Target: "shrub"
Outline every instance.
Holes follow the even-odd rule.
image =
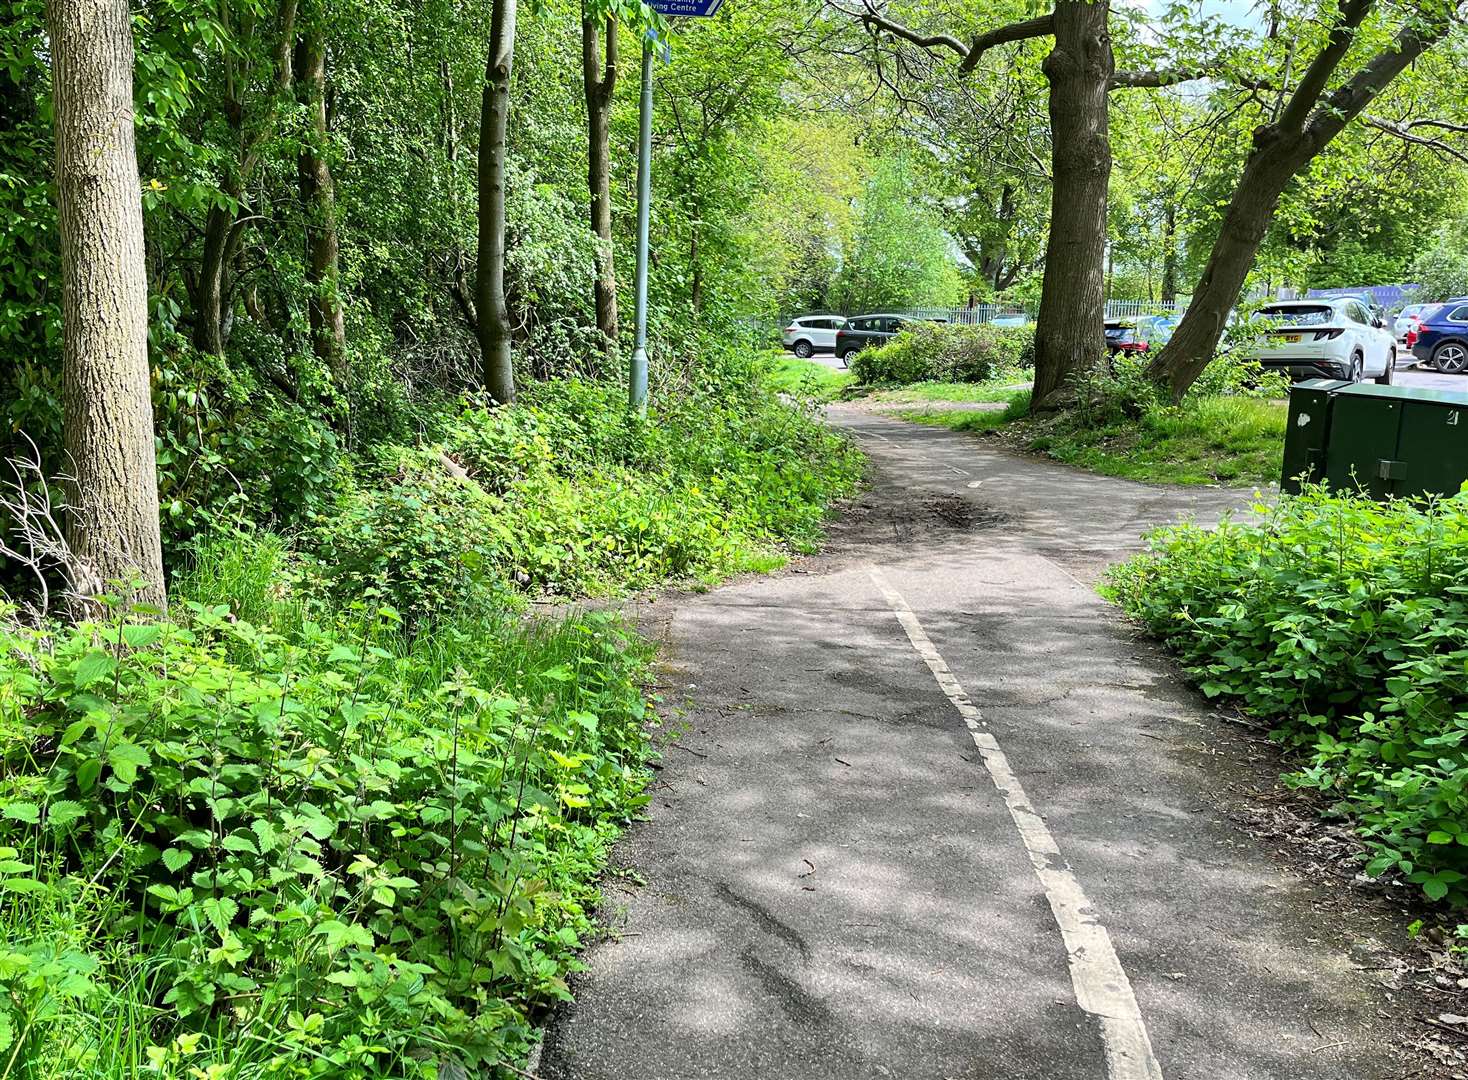
[[[1382,505],[1360,497],[1315,491],[1284,498],[1257,522],[1227,522],[1212,531],[1185,524],[1152,535],[1147,553],[1111,572],[1109,590],[1126,610],[1176,650],[1207,696],[1227,698],[1273,724],[1276,738],[1306,755],[1290,782],[1328,794],[1353,819],[1371,853],[1367,873],[1399,872],[1434,899],[1468,903],[1468,899],[1468,649],[1468,493],[1433,505],[1398,502]]]
[[[192,603],[182,624],[91,623],[53,633],[0,629],[0,1053],[21,1076],[134,1075],[145,1067],[172,1076],[298,1077],[438,1076],[523,1057],[537,1010],[568,996],[564,979],[590,923],[595,877],[622,822],[646,801],[640,680],[647,651],[611,616],[592,613],[559,625],[442,624],[408,642],[391,610],[283,633]]]
[[[605,594],[647,587],[672,578],[715,577],[745,568],[765,557],[772,545],[807,546],[816,539],[829,502],[853,490],[858,474],[857,455],[810,412],[752,387],[693,390],[662,403],[647,420],[629,414],[617,387],[571,379],[538,385],[512,408],[490,408],[472,400],[445,428],[441,445],[419,450],[394,448],[381,452],[332,514],[323,517],[309,539],[325,595],[338,602],[369,590],[401,611],[412,626],[427,617],[478,611],[501,604],[508,586],[558,595]]]
[[[984,382],[1001,375],[1016,374],[1024,367],[1033,364],[1033,330],[1029,328],[998,328],[993,326],[912,322],[893,339],[879,347],[863,349],[852,357],[850,367],[860,382],[868,384],[898,383],[902,384],[926,381],[959,382]]]

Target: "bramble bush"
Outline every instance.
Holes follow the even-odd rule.
[[[464,613],[501,603],[508,587],[559,595],[602,594],[646,587],[668,579],[715,577],[762,564],[778,544],[806,548],[816,539],[829,502],[854,490],[860,470],[855,452],[808,409],[785,404],[752,382],[691,390],[656,404],[646,420],[628,415],[619,386],[563,379],[533,386],[510,408],[493,408],[471,401],[445,425],[440,442],[426,448],[386,447],[358,469],[358,482],[319,523],[310,546],[331,595],[338,599],[374,590],[412,621],[449,612]]]
[[[863,349],[852,356],[849,367],[860,382],[867,385],[904,384],[927,381],[948,382],[984,382],[1002,375],[1015,375],[1034,363],[1034,334],[1032,328],[1013,328],[978,325],[911,322],[896,337],[880,346]]]
[[[599,594],[757,567],[816,540],[829,502],[855,488],[860,458],[805,406],[783,404],[746,360],[708,353],[641,419],[628,416],[621,387],[572,379],[532,384],[512,408],[433,397],[373,420],[378,440],[356,445],[257,387],[233,387],[210,367],[159,373],[161,466],[171,554],[171,622],[144,625],[115,612],[84,625],[27,627],[0,608],[0,1080],[155,1075],[164,1080],[506,1076],[522,1063],[547,1007],[566,998],[610,843],[646,800],[646,645],[611,615],[580,614],[561,622],[522,619],[524,593]]]
[[[643,670],[647,649],[610,614],[582,614],[560,624],[441,623],[409,639],[392,609],[361,609],[284,629],[236,620],[224,605],[178,604],[179,622],[143,625],[118,617],[57,630],[0,629],[0,1075],[26,1076],[296,1077],[437,1076],[524,1058],[538,1009],[568,997],[564,978],[591,923],[595,876],[621,826],[646,800]]]
[[[1377,503],[1359,496],[1314,490],[1257,509],[1258,521],[1224,523],[1212,531],[1185,524],[1153,533],[1146,553],[1111,571],[1108,590],[1122,607],[1175,650],[1207,696],[1230,700],[1273,725],[1273,736],[1305,757],[1290,783],[1329,795],[1338,811],[1350,816],[1370,852],[1368,874],[1399,873],[1433,899],[1461,908],[1468,898],[1468,583],[1468,493],[1436,503]]]

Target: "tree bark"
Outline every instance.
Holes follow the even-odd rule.
[[[1162,237],[1163,245],[1162,262],[1161,301],[1165,304],[1171,304],[1176,301],[1177,281],[1176,201],[1174,197],[1169,194],[1166,204]]]
[[[136,599],[162,609],[165,601],[148,354],[148,304],[140,185],[134,140],[132,78],[134,56],[127,0],[49,0],[47,7],[55,101],[56,167],[62,271],[64,439],[70,465],[67,538],[77,562],[72,575],[79,592],[142,581]]]
[[[326,99],[325,45],[319,26],[313,26],[302,35],[296,49],[296,76],[299,94],[308,111],[311,136],[299,153],[298,170],[305,220],[309,296],[308,309],[313,349],[319,360],[326,365],[338,392],[345,396],[350,387],[343,312],[339,281],[339,239],[337,230],[334,181],[325,156],[328,134]]]
[[[1341,0],[1340,19],[1277,120],[1256,129],[1252,147],[1189,308],[1167,345],[1148,366],[1149,377],[1166,387],[1175,401],[1180,400],[1211,360],[1284,191],[1292,179],[1403,70],[1447,32],[1452,24],[1446,20],[1428,27],[1408,25],[1390,46],[1365,64],[1356,75],[1326,96],[1323,88],[1348,49],[1355,30],[1370,10],[1370,0]]]
[[[1050,85],[1049,106],[1053,145],[1052,208],[1036,334],[1036,374],[1032,400],[1034,408],[1050,408],[1064,403],[1072,376],[1096,366],[1105,350],[1102,329],[1104,318],[1103,272],[1107,232],[1107,189],[1112,161],[1108,130],[1108,89],[1114,66],[1106,4],[1081,0],[1061,0],[1053,14],[1054,47],[1043,64]]]
[[[1015,215],[1015,192],[1012,184],[1006,183],[1002,186],[993,224],[967,252],[982,279],[996,290],[1001,287],[1008,258],[1009,239]]]
[[[493,0],[491,31],[481,109],[481,124],[478,154],[478,262],[476,288],[477,327],[482,356],[482,375],[485,388],[498,403],[512,403],[515,393],[511,348],[511,327],[504,283],[506,239],[505,220],[505,171],[510,89],[515,32],[516,0]]]
[[[619,322],[612,233],[610,159],[610,111],[616,82],[618,59],[617,24],[612,18],[606,20],[604,64],[596,20],[586,17],[583,6],[582,36],[583,80],[588,119],[589,146],[588,167],[591,225],[597,239],[597,260],[594,293],[597,328],[609,370],[614,370],[618,361]]]
[[[230,267],[242,234],[235,209],[244,205],[247,183],[260,162],[259,146],[273,129],[277,111],[274,100],[265,121],[250,139],[245,137],[245,77],[236,67],[236,61],[227,54],[223,61],[225,76],[223,111],[238,148],[238,162],[228,164],[220,188],[230,201],[229,206],[212,206],[207,214],[199,270],[191,298],[193,307],[193,342],[199,350],[222,356],[228,337],[229,323]],[[293,80],[292,61],[298,0],[279,0],[277,19],[278,35],[274,43],[275,89],[278,96],[288,92]]]

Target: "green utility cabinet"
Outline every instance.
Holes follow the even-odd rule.
[[[1327,442],[1331,418],[1331,397],[1335,391],[1353,384],[1344,381],[1317,379],[1294,384],[1290,394],[1288,424],[1285,435],[1284,465],[1281,480],[1281,490],[1298,494],[1302,481],[1313,483],[1324,480]]]
[[[1411,387],[1315,380],[1297,385],[1291,393],[1282,490],[1298,491],[1297,476],[1321,481],[1338,490],[1362,490],[1375,498],[1455,495],[1468,479],[1468,393]]]

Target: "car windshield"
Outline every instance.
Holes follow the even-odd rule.
[[[1132,326],[1121,324],[1123,325],[1107,325],[1105,328],[1105,336],[1108,338],[1117,338],[1124,337],[1132,330]]]
[[[1258,315],[1285,326],[1303,326],[1322,325],[1330,321],[1334,314],[1334,309],[1328,305],[1313,305],[1311,306],[1269,307],[1260,309]]]

